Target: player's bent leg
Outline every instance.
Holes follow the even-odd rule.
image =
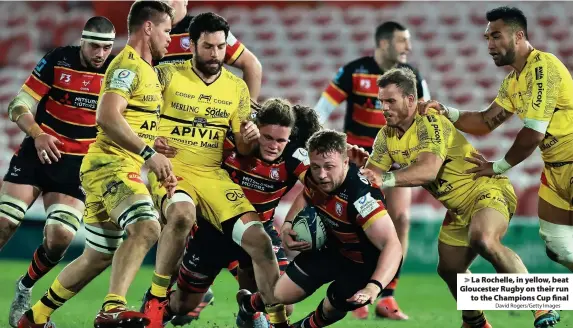
[[[292,325],[293,328],[312,328],[325,327],[333,324],[343,319],[346,315],[348,311],[342,311],[336,308],[333,305],[328,296],[319,303],[319,304],[316,310],[307,315],[306,317],[297,322]]]
[[[23,322],[39,324],[49,322],[50,315],[80,291],[84,287],[108,267],[112,263],[113,254],[121,242],[124,231],[118,231],[116,227],[110,223],[100,225],[86,225],[86,246],[82,254],[63,269],[53,283],[48,291],[19,321]]]
[[[483,208],[473,214],[469,228],[469,241],[472,249],[491,263],[498,273],[527,273],[528,271],[518,255],[510,249],[504,246],[501,241],[507,230],[508,226],[508,219],[501,213],[497,210],[492,208]]]
[[[194,202],[187,193],[180,191],[175,193],[171,199],[166,199],[163,203],[163,212],[166,222],[161,233],[158,244],[154,275],[152,281],[150,292],[152,296],[162,299],[166,297],[168,288],[170,283],[171,274],[176,268],[183,253],[188,235],[196,221],[196,211]]]
[[[130,195],[111,211],[110,215],[113,221],[118,223],[120,228],[127,231],[127,237],[119,247],[115,253],[113,261],[108,295],[105,297],[103,308],[105,312],[116,307],[124,307],[127,303],[125,299],[128,289],[141,265],[145,256],[157,241],[160,233],[160,226],[158,220],[158,214],[154,207],[150,195]]]
[[[540,220],[540,228],[539,232],[541,237],[544,241],[546,246],[546,252],[549,258],[553,261],[561,264],[573,272],[573,211],[558,207],[541,197],[539,197],[538,208],[538,213]]]
[[[2,184],[0,191],[0,251],[8,242],[22,222],[30,204],[41,194],[39,189],[31,185],[16,184],[5,180]]]

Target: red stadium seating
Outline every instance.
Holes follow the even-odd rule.
[[[486,25],[485,12],[499,4],[490,2],[472,2],[448,3],[414,2],[394,3],[390,6],[376,7],[370,3],[350,2],[313,6],[308,3],[285,3],[260,6],[242,2],[221,4],[213,1],[201,7],[200,2],[190,2],[191,12],[216,11],[227,18],[234,33],[262,62],[264,71],[263,97],[282,97],[312,105],[317,101],[322,91],[341,65],[362,55],[372,54],[374,29],[381,21],[390,19],[405,22],[412,34],[412,52],[409,60],[418,67],[428,82],[433,97],[464,109],[477,110],[486,107],[497,95],[497,88],[507,71],[496,67],[489,57],[483,35]],[[0,2],[0,11],[4,28],[0,35],[0,47],[5,50],[0,53],[0,102],[5,109],[43,53],[51,47],[77,42],[84,21],[94,13],[84,6],[70,10],[65,2],[36,3],[32,2]],[[529,37],[537,48],[552,52],[563,60],[568,67],[573,68],[573,44],[571,40],[570,25],[573,21],[573,6],[565,2],[520,2],[518,5],[530,19]],[[541,167],[540,157],[537,151],[532,157],[508,173],[520,198],[519,215],[536,217],[536,195]],[[505,153],[521,126],[520,120],[514,119],[489,136],[483,137],[467,136],[488,158],[497,159]],[[10,121],[0,120],[0,148],[16,148],[23,135]],[[443,213],[443,209],[424,191],[416,190],[414,200],[419,205],[415,211],[424,216]],[[118,3],[116,13],[105,13],[125,26],[125,15],[120,13],[128,5]],[[340,128],[344,112],[336,110],[327,126]],[[1,152],[0,169],[5,172],[11,152]],[[116,53],[125,41],[125,35],[116,42]],[[105,10],[98,3],[95,10]],[[124,26],[118,26],[117,31],[124,31]]]

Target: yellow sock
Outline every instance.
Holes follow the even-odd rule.
[[[163,298],[167,297],[167,290],[169,286],[171,280],[171,276],[158,274],[159,273],[155,272],[154,273],[152,280],[151,289],[151,294],[156,297]]]
[[[104,311],[108,311],[115,308],[122,306],[125,307],[127,304],[126,297],[115,294],[107,294],[104,300],[102,307]]]
[[[265,311],[269,316],[270,323],[274,325],[287,323],[288,319],[285,306],[282,304],[274,304],[276,305],[265,306]]]
[[[46,323],[53,312],[63,305],[66,301],[72,298],[76,293],[69,290],[62,286],[60,282],[56,279],[53,283],[50,288],[40,300],[32,307],[33,319],[35,323],[39,324]]]

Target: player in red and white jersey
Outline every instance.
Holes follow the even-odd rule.
[[[80,186],[79,169],[83,158],[96,136],[96,105],[104,74],[113,56],[110,55],[115,37],[115,27],[106,17],[91,17],[86,23],[81,35],[81,46],[58,47],[47,53],[39,62],[9,106],[9,118],[27,135],[13,157],[0,192],[0,249],[5,245],[24,219],[26,211],[38,197],[42,196],[47,217],[44,233],[45,238],[35,252],[27,272],[16,283],[16,295],[10,309],[10,324],[15,328],[22,314],[30,308],[31,290],[35,283],[55,266],[61,260],[79,227],[83,216],[85,195]]]
[[[227,43],[225,59],[225,64],[232,66],[239,69],[243,72],[243,78],[248,87],[251,98],[256,101],[260,92],[262,80],[262,67],[256,56],[250,51],[229,31],[227,39]],[[193,50],[190,46],[188,29],[193,16],[187,14],[187,10],[188,0],[163,0],[175,9],[175,18],[173,23],[173,27],[170,33],[171,37],[171,42],[165,57],[157,62],[157,64],[172,62],[181,62],[191,59],[193,55]]]
[[[342,67],[323,93],[315,108],[319,115],[322,123],[326,121],[330,115],[342,102],[346,101],[346,107],[344,129],[348,137],[348,143],[362,147],[371,153],[374,140],[378,132],[386,123],[380,103],[377,98],[378,92],[376,81],[378,77],[388,70],[394,67],[408,67],[416,74],[418,95],[418,99],[429,99],[430,95],[426,82],[417,70],[407,63],[407,57],[411,50],[410,33],[406,27],[396,22],[389,21],[378,26],[375,33],[376,48],[373,56],[366,56],[353,61]],[[389,201],[388,211],[393,220],[403,248],[404,255],[407,255],[410,220],[411,188],[391,188],[385,195]],[[404,320],[408,318],[405,314],[401,312],[393,296],[398,280],[399,274],[383,293],[377,308],[377,315],[391,319]],[[365,320],[368,316],[368,307],[362,307],[352,314],[356,317]]]

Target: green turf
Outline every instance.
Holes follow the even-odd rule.
[[[405,313],[410,316],[410,320],[403,322],[387,321],[373,318],[365,321],[353,320],[350,315],[332,327],[361,327],[372,328],[376,327],[407,328],[441,328],[461,326],[460,312],[456,310],[456,306],[445,285],[436,274],[405,274],[400,282],[396,297]],[[92,322],[107,291],[109,275],[109,271],[106,271],[79,294],[57,311],[52,318],[58,328],[83,328],[93,327]],[[200,320],[186,327],[234,327],[236,311],[235,294],[238,286],[229,273],[222,272],[213,287],[215,295],[215,304],[202,311]],[[2,288],[0,300],[0,328],[9,327],[7,322],[9,306],[13,296],[14,282],[27,268],[27,264],[23,262],[0,261],[1,270],[0,281]],[[494,328],[533,328],[531,311],[488,311],[487,316]],[[152,268],[144,267],[139,272],[128,296],[130,306],[139,307],[139,300],[151,281]],[[296,305],[292,319],[297,320],[314,309],[325,294],[324,288],[302,303]],[[53,270],[34,287],[33,301],[39,300],[63,266],[59,266]],[[562,321],[557,327],[573,327],[572,321],[567,312],[562,312]]]

